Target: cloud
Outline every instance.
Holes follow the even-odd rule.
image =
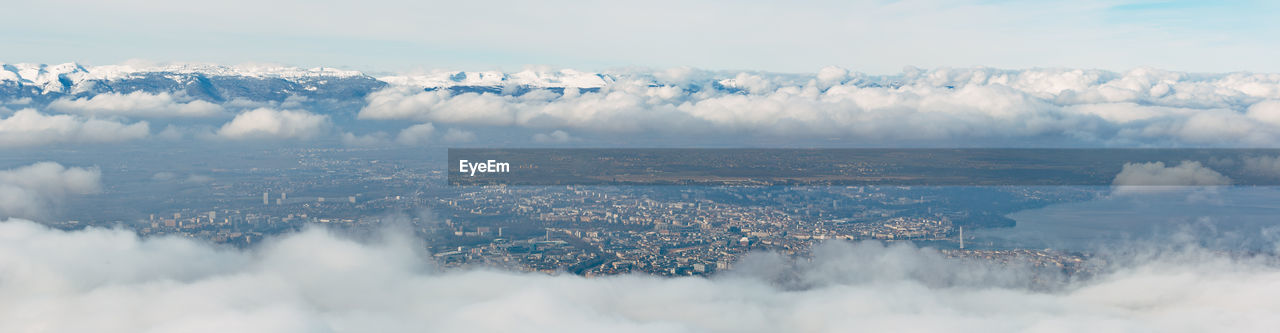
[[[571,134],[561,130],[556,130],[549,133],[538,133],[533,135],[532,139],[536,142],[541,143],[566,143],[575,139],[569,135]]]
[[[1146,193],[1185,190],[1187,186],[1214,186],[1231,185],[1231,180],[1222,174],[1207,167],[1196,161],[1182,161],[1178,166],[1167,166],[1162,162],[1136,163],[1126,163],[1119,174],[1113,179],[1113,193],[1119,194]],[[1205,194],[1193,191],[1192,195],[1201,195]]]
[[[362,135],[358,135],[348,132],[344,132],[341,138],[343,145],[354,147],[365,147],[382,145],[389,141],[388,136],[385,132],[378,132]]]
[[[1253,156],[1243,158],[1243,171],[1250,174],[1255,175],[1273,178],[1280,178],[1280,156]]]
[[[141,239],[133,232],[117,229],[53,230],[28,221],[12,220],[0,225],[0,273],[0,317],[0,331],[109,332],[226,330],[240,332],[508,332],[512,331],[621,332],[832,332],[856,327],[872,331],[1270,331],[1277,323],[1280,270],[1263,258],[1233,257],[1193,250],[1130,256],[1095,276],[1070,281],[1048,269],[949,258],[935,250],[904,244],[829,242],[815,250],[814,260],[788,264],[771,255],[748,256],[732,273],[714,278],[661,278],[645,276],[583,277],[479,270],[439,272],[418,251],[421,245],[391,232],[378,241],[364,243],[338,237],[315,227],[246,249],[217,248],[176,236]]]
[[[1280,126],[1280,100],[1273,99],[1256,103],[1248,107],[1246,111],[1246,116],[1251,119],[1265,123],[1274,126]]]
[[[214,181],[214,178],[210,176],[197,174],[190,174],[185,178],[180,180],[180,183],[191,184],[206,184]],[[179,180],[178,175],[172,172],[158,172],[152,175],[151,180],[158,182],[174,182]]]
[[[45,115],[33,109],[21,109],[6,118],[0,119],[0,147],[21,147],[65,143],[110,143],[140,139],[149,136],[149,124],[144,121],[128,123],[69,115]]]
[[[371,120],[412,120],[451,125],[529,128],[538,132],[555,130],[637,136],[665,134],[856,140],[860,142],[895,143],[904,141],[951,142],[959,138],[1018,144],[1034,138],[1091,145],[1270,145],[1280,140],[1280,75],[1247,73],[1197,74],[1142,68],[1122,73],[1094,70],[1058,69],[1005,70],[985,68],[942,68],[930,70],[910,68],[895,76],[870,76],[830,66],[814,74],[791,74],[712,72],[692,70],[615,72],[598,90],[564,88],[564,93],[535,89],[518,93],[470,92],[456,93],[448,89],[424,89],[411,83],[441,81],[432,78],[390,77],[389,82],[408,82],[369,94],[357,118]],[[521,81],[510,77],[504,84],[520,87]],[[542,81],[526,82],[531,86],[553,84]]]
[[[185,183],[198,184],[204,184],[212,182],[215,179],[211,177],[206,175],[191,174],[184,181]]]
[[[99,94],[88,98],[66,99],[59,99],[52,102],[48,105],[48,109],[60,112],[80,114],[90,116],[116,116],[150,118],[207,117],[214,117],[224,115],[225,111],[222,106],[205,101],[197,100],[181,101],[173,95],[164,92],[153,94],[140,91],[126,94],[114,93]]]
[[[421,145],[429,143],[435,131],[434,126],[430,123],[424,123],[411,126],[400,131],[396,138],[396,142],[403,145]]]
[[[472,132],[465,130],[454,128],[449,128],[443,136],[443,138],[446,142],[461,143],[470,142],[476,140],[476,134]]]
[[[293,139],[308,140],[319,136],[329,131],[331,126],[328,116],[313,114],[305,111],[295,110],[278,110],[266,108],[259,108],[239,114],[229,122],[223,125],[217,132],[218,137],[238,140],[245,139]]]
[[[187,135],[186,131],[188,131],[191,129],[176,126],[172,125],[168,125],[162,130],[156,134],[156,137],[164,140],[175,141],[180,140],[186,137]]]
[[[152,175],[151,180],[165,182],[170,181],[176,179],[177,175],[171,172],[158,172]]]
[[[741,139],[782,144],[815,141],[872,145],[918,144],[1014,146],[1029,145],[1106,146],[1271,146],[1280,141],[1280,75],[1255,73],[1202,74],[1140,68],[1124,72],[1073,69],[909,68],[896,75],[870,75],[836,67],[825,67],[814,73],[720,72],[681,68],[665,70],[630,69],[601,73],[533,68],[514,73],[438,71],[381,77],[389,86],[363,95],[309,97],[289,96],[282,101],[232,100],[220,105],[187,98],[183,93],[104,93],[90,97],[54,100],[46,109],[73,113],[72,121],[136,125],[98,118],[141,117],[217,116],[231,110],[247,110],[211,132],[223,138],[273,138],[308,139],[332,134],[333,124],[349,125],[345,107],[361,106],[355,118],[376,125],[382,120],[414,121],[442,128],[435,140],[467,139],[463,136],[449,136],[448,128],[485,133],[492,128],[517,128],[523,137],[562,131],[584,137],[620,136],[625,143],[637,138],[674,141],[707,138]],[[158,138],[208,137],[210,131],[191,124],[167,125]],[[31,145],[25,141],[77,141],[66,136],[20,136],[0,145]],[[398,140],[355,135],[344,140],[348,145],[375,145]],[[301,111],[306,104],[324,111]]]
[[[68,168],[53,162],[43,162],[7,170],[0,170],[0,218],[17,217],[39,217],[47,214],[49,209],[60,204],[68,195],[98,193],[101,189],[101,172],[96,168]]]

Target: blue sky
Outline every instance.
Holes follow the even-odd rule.
[[[1045,67],[1077,67],[1119,70],[1142,66],[1205,72],[1244,71],[1280,72],[1279,6],[1265,1],[967,1],[907,0],[774,2],[764,1],[684,1],[602,2],[570,1],[364,1],[359,3],[331,1],[109,1],[47,0],[6,4],[7,19],[0,23],[0,62],[78,62],[107,65],[133,59],[230,63],[265,62],[307,66],[321,65],[375,71],[401,71],[430,68],[514,70],[529,64],[594,70],[633,66],[810,72],[831,64],[871,73],[896,73],[905,66],[934,67],[988,66],[1010,68]]]

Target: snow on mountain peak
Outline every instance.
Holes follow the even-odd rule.
[[[307,69],[289,66],[255,64],[237,65],[231,66],[225,65],[190,63],[176,63],[161,65],[107,65],[90,67],[89,72],[93,74],[94,78],[107,80],[131,77],[137,74],[146,73],[157,73],[202,74],[210,76],[237,76],[263,78],[287,78],[320,77],[351,77],[363,75],[362,72],[324,67],[319,67]]]
[[[10,64],[0,63],[0,84],[7,82],[39,87],[42,93],[75,93],[93,85],[92,81],[112,81],[144,77],[153,74],[179,74],[171,79],[179,80],[181,75],[227,76],[292,80],[297,79],[323,77],[345,78],[363,76],[363,72],[324,67],[304,68],[267,64],[222,65],[198,63],[177,63],[157,64],[130,62],[122,64],[93,66],[84,66],[74,63],[68,63],[51,65],[22,63]],[[615,79],[612,75],[578,71],[569,69],[532,68],[517,72],[485,71],[454,71],[438,70],[422,73],[385,76],[377,79],[390,84],[422,88],[445,88],[459,86],[549,88],[601,88],[614,83]]]
[[[201,74],[213,76],[240,76],[266,78],[333,77],[350,77],[363,75],[362,72],[324,67],[319,67],[306,69],[297,67],[274,65],[238,65],[232,66],[207,64],[182,63],[159,65],[137,65],[131,64],[90,66],[86,67],[75,63],[67,63],[52,65],[23,63],[11,64],[0,63],[4,71],[0,73],[0,80],[13,80],[29,83],[43,82],[64,75],[72,75],[74,79],[91,79],[108,80],[132,77],[138,74],[162,72],[188,74]]]
[[[183,63],[156,65],[132,63],[128,64],[93,66],[82,66],[76,63],[67,63],[51,65],[41,64],[19,63],[12,64],[0,63],[0,84],[7,82],[19,85],[39,87],[42,94],[55,93],[72,93],[82,90],[84,83],[94,81],[109,81],[141,77],[153,73],[188,74],[198,74],[208,76],[234,76],[241,77],[291,79],[322,77],[332,77],[345,78],[363,76],[362,72],[323,67],[311,68],[307,69],[295,67],[274,65],[244,65],[228,66],[224,65]]]
[[[39,86],[45,91],[62,91],[66,89],[63,79],[75,80],[73,78],[88,72],[85,68],[75,63],[66,63],[53,65],[22,63],[15,64],[0,64],[3,71],[0,71],[0,81],[16,81],[23,84]]]
[[[540,70],[526,70],[509,74],[497,71],[478,71],[474,72],[437,70],[424,73],[386,76],[377,79],[395,85],[423,88],[445,88],[457,86],[486,86],[495,87],[516,86],[534,88],[600,88],[612,83],[614,79],[609,75],[576,71],[571,69],[558,70],[560,71]]]

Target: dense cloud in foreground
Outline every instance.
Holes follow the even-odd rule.
[[[905,331],[1268,331],[1280,324],[1280,268],[1256,258],[1228,258],[1193,249],[1148,253],[1116,264],[1117,270],[1087,280],[1070,282],[1023,267],[1004,267],[946,258],[933,250],[871,242],[854,244],[834,242],[819,247],[814,261],[789,267],[768,254],[747,258],[732,272],[712,279],[629,276],[590,278],[490,271],[437,272],[419,252],[420,245],[390,232],[377,241],[361,242],[337,237],[321,229],[311,229],[260,244],[253,250],[220,249],[182,238],[140,239],[130,231],[91,228],[79,231],[52,230],[32,222],[11,219],[0,224],[0,315],[0,331],[87,332],[217,332],[464,332],[556,331],[561,332],[790,332]],[[1055,279],[1062,282],[1048,288],[1034,287]]]

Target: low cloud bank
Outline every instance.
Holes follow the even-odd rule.
[[[919,70],[910,68],[898,77],[872,77],[838,68],[827,68],[815,74],[724,73],[684,70],[614,73],[606,83],[588,88],[565,86],[562,94],[543,89],[515,95],[513,87],[505,87],[503,92],[455,92],[448,89],[426,90],[408,83],[423,81],[395,77],[391,82],[409,82],[369,94],[358,118],[411,120],[446,125],[523,127],[538,131],[567,130],[600,134],[635,133],[660,133],[730,135],[762,135],[786,138],[840,138],[891,142],[906,140],[984,139],[1017,143],[1026,138],[1048,137],[1083,144],[1124,145],[1209,144],[1220,145],[1265,145],[1280,141],[1280,74],[1195,74],[1142,68],[1123,73],[1092,70],[1058,69],[1004,70],[985,68]]]
[[[0,118],[0,148],[13,147],[26,147],[66,143],[113,143],[141,139],[149,136],[149,124],[144,121],[131,123],[69,115],[47,115],[32,109],[21,109],[5,118]]]
[[[101,191],[101,172],[95,168],[69,168],[53,162],[43,162],[7,170],[0,170],[0,218],[17,217],[33,218],[48,213],[49,209],[58,205],[69,195],[95,193]]]
[[[1137,256],[1110,272],[1086,280],[1062,281],[1058,287],[1037,290],[1038,280],[1062,278],[1019,266],[999,266],[947,258],[936,251],[899,244],[830,242],[819,248],[813,261],[788,266],[767,255],[746,258],[734,272],[710,279],[633,276],[589,278],[477,270],[439,273],[420,253],[421,245],[392,233],[372,242],[353,241],[316,228],[274,239],[249,250],[214,247],[186,239],[168,237],[140,239],[130,231],[92,228],[79,231],[58,231],[22,219],[0,222],[0,303],[0,331],[84,332],[195,331],[278,332],[509,332],[513,331],[620,332],[845,332],[851,329],[875,331],[1159,331],[1163,332],[1268,331],[1280,324],[1280,269],[1263,258],[1233,258],[1193,249]]]
[[[909,68],[894,76],[872,76],[830,66],[815,73],[795,74],[705,71],[685,68],[662,70],[627,70],[603,73],[539,69],[511,73],[439,71],[383,77],[386,88],[353,87],[360,94],[305,97],[294,93],[279,101],[235,99],[219,103],[192,98],[181,91],[110,93],[54,100],[45,105],[31,105],[31,98],[3,99],[7,105],[33,108],[0,120],[0,147],[131,140],[146,137],[146,122],[128,123],[120,119],[142,119],[183,124],[157,135],[162,138],[216,136],[238,140],[305,140],[325,138],[351,146],[493,143],[483,133],[519,133],[499,140],[531,139],[538,144],[621,142],[716,139],[726,142],[766,142],[781,145],[819,142],[864,145],[973,145],[1002,147],[1032,145],[1115,147],[1215,146],[1268,147],[1280,142],[1280,74],[1252,73],[1202,74],[1139,68],[1124,73],[1077,69]],[[440,130],[428,140],[414,129],[400,141],[400,133],[414,124],[429,124]],[[40,128],[29,123],[58,124]]]
[[[1231,185],[1231,179],[1195,161],[1183,161],[1175,166],[1167,166],[1162,162],[1134,163],[1126,163],[1119,174],[1113,179],[1113,185],[1118,186],[1214,186]]]
[[[49,109],[54,111],[104,117],[114,116],[152,118],[214,117],[226,114],[224,108],[220,105],[205,101],[179,98],[167,93],[161,93],[153,94],[140,91],[126,94],[114,93],[105,93],[86,98],[68,99],[55,100],[48,105]]]
[[[267,108],[259,108],[241,113],[220,128],[217,132],[218,137],[235,140],[256,139],[289,139],[306,140],[318,137],[329,132],[332,126],[328,116],[315,114],[306,111],[296,110],[278,110]]]

